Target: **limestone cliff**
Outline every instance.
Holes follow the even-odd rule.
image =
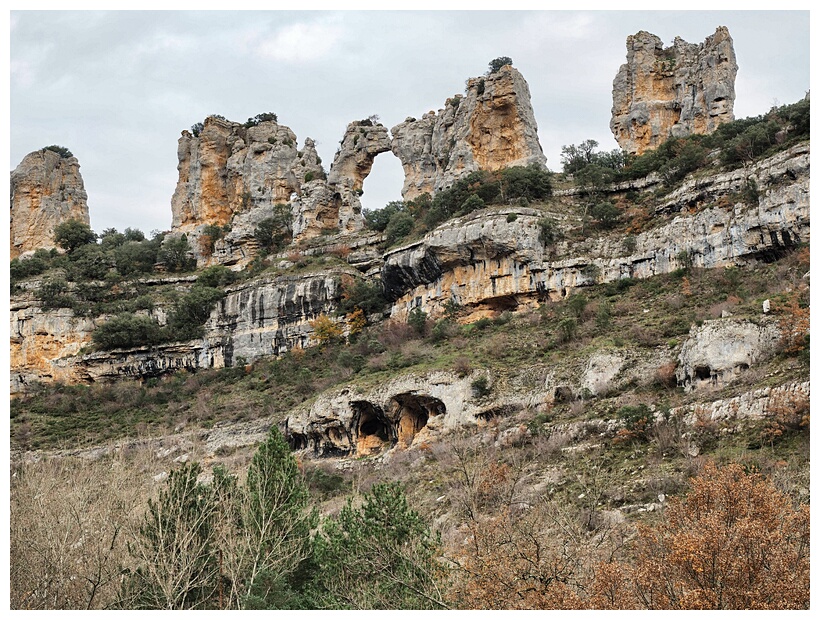
[[[669,222],[636,235],[634,250],[624,256],[622,236],[605,236],[580,242],[562,242],[550,251],[540,242],[538,222],[542,212],[519,208],[473,214],[445,223],[419,241],[387,253],[381,275],[385,290],[393,302],[392,315],[403,320],[414,307],[434,316],[441,315],[448,301],[489,311],[513,309],[520,303],[533,303],[539,296],[559,300],[576,288],[626,277],[645,278],[679,269],[681,254],[689,256],[695,266],[708,268],[742,264],[772,257],[785,249],[809,240],[809,146],[804,143],[745,169],[685,182],[655,207],[657,213],[680,213]],[[766,191],[752,204],[736,200],[750,179]]]
[[[68,220],[77,220],[86,224],[90,224],[87,202],[87,196],[79,169],[78,160],[67,152],[60,153],[47,148],[28,154],[10,175],[11,211],[10,236],[10,258],[14,259],[24,253],[38,249],[54,247],[53,235],[55,226]]]
[[[692,134],[706,134],[715,130],[720,124],[734,120],[733,108],[735,96],[734,84],[738,68],[731,37],[727,28],[721,26],[701,44],[690,44],[676,36],[672,46],[665,48],[658,37],[643,30],[627,38],[627,61],[621,67],[613,82],[613,103],[610,127],[620,147],[627,152],[639,154],[655,148],[672,136],[680,137]]]
[[[186,130],[182,132],[178,147],[179,179],[172,201],[172,233],[189,235],[199,266],[215,262],[230,265],[244,266],[255,256],[259,248],[254,233],[260,222],[273,216],[277,205],[284,205],[291,213],[289,232],[294,240],[300,241],[328,233],[352,233],[364,228],[359,197],[364,179],[369,173],[375,156],[390,149],[387,130],[383,125],[368,120],[350,123],[326,179],[313,139],[306,138],[303,149],[298,150],[296,136],[290,129],[270,119],[249,127],[214,116],[207,118],[197,136]],[[224,236],[211,241],[211,248],[206,250],[200,239],[209,226],[222,227]]]
[[[36,302],[21,300],[13,304],[11,316],[11,393],[23,392],[34,381],[91,382],[129,377],[143,378],[161,375],[178,369],[217,368],[236,365],[240,359],[250,362],[258,358],[276,355],[313,345],[311,321],[321,314],[331,315],[337,307],[340,295],[338,280],[341,273],[325,272],[296,276],[265,277],[229,287],[224,298],[214,309],[205,327],[205,336],[199,340],[123,350],[81,353],[82,346],[90,344],[92,330],[107,317],[94,320],[75,316],[70,309],[42,310]],[[155,308],[154,314],[162,324],[166,316],[165,308]],[[176,285],[183,287],[191,284],[180,279]]]
[[[521,73],[509,64],[484,77],[469,79],[465,95],[457,95],[447,100],[444,109],[424,114],[421,119],[409,118],[391,129],[393,153],[401,160],[406,175],[402,193],[406,201],[425,193],[432,194],[451,185],[460,178],[478,169],[494,171],[512,166],[535,164],[545,166],[546,162],[537,134],[537,127],[530,100],[529,88]]]

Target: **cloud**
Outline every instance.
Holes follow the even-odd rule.
[[[274,60],[294,63],[313,62],[319,61],[327,57],[342,38],[343,30],[340,24],[315,22],[311,23],[300,22],[282,27],[268,39],[266,34],[260,34],[253,43],[256,47],[252,51],[259,55]]]

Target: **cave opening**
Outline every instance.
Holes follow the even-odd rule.
[[[695,366],[694,370],[694,374],[695,378],[702,381],[706,380],[710,380],[712,375],[711,368],[708,366]]]
[[[355,425],[356,433],[356,453],[362,456],[366,456],[378,454],[391,447],[395,442],[395,433],[393,427],[387,419],[381,407],[367,401],[357,401],[351,403],[357,421]]]
[[[391,400],[392,418],[396,421],[397,442],[404,447],[409,447],[413,442],[416,436],[427,424],[430,417],[446,414],[446,407],[442,401],[434,397],[409,393],[395,395]]]

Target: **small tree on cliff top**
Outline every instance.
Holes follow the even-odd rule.
[[[486,75],[489,75],[498,71],[505,65],[510,65],[514,64],[511,58],[506,56],[502,56],[494,59],[489,63],[489,69]]]

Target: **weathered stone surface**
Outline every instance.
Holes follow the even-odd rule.
[[[353,191],[362,189],[364,179],[369,175],[375,158],[378,154],[390,151],[390,139],[386,127],[379,123],[375,123],[370,120],[354,121],[348,125],[328,175],[328,183],[333,186],[345,180],[351,180]]]
[[[327,179],[313,141],[306,137],[303,150],[298,150],[295,133],[274,121],[265,121],[250,127],[215,116],[207,117],[198,138],[183,130],[178,147],[179,179],[172,201],[172,230],[174,234],[187,234],[199,266],[218,263],[242,268],[257,254],[259,247],[254,234],[260,222],[272,216],[276,205],[285,205],[291,214],[290,235],[298,242],[329,233],[348,234],[361,230],[364,225],[359,197],[364,179],[370,172],[374,156],[390,149],[387,128],[370,120],[351,123],[348,127]],[[206,227],[220,226],[227,231],[208,249],[202,238]]]
[[[288,128],[273,121],[266,121],[250,128],[212,115],[206,119],[199,136],[195,137],[187,130],[183,131],[178,145],[179,179],[172,201],[172,228],[174,232],[189,233],[204,225],[222,226],[229,224],[233,215],[257,206],[288,202],[292,193],[297,191],[305,174],[309,172],[317,173],[322,168],[315,162],[315,149],[306,148],[301,154],[297,148],[295,134]]]
[[[42,311],[36,301],[21,301],[13,306],[11,317],[11,393],[24,392],[33,381],[89,382],[115,380],[123,377],[142,378],[159,376],[176,370],[235,366],[240,357],[247,362],[314,345],[313,330],[309,322],[322,314],[332,315],[337,307],[340,295],[338,281],[340,273],[323,272],[301,276],[269,277],[243,283],[229,288],[225,297],[213,311],[205,326],[205,337],[199,340],[123,350],[103,351],[80,355],[79,350],[90,342],[93,329],[108,318],[89,319],[74,316],[70,309]],[[167,319],[165,308],[157,307],[153,313],[162,325]]]
[[[475,423],[481,408],[474,395],[471,386],[472,376],[460,377],[448,372],[435,372],[422,375],[411,374],[396,378],[371,389],[349,386],[324,393],[308,407],[297,409],[286,421],[286,436],[294,449],[307,449],[317,455],[327,456],[353,454],[364,456],[375,455],[397,446],[404,448],[411,446],[419,437]]]
[[[392,316],[403,320],[415,306],[434,316],[440,316],[450,298],[462,305],[484,304],[495,310],[513,309],[538,297],[561,299],[578,287],[625,278],[644,278],[681,268],[681,255],[687,255],[694,266],[707,268],[747,264],[771,259],[810,238],[809,149],[807,143],[769,158],[744,171],[733,171],[686,182],[655,208],[659,212],[682,212],[668,223],[635,235],[635,250],[624,256],[622,235],[604,236],[582,242],[559,242],[552,255],[540,242],[538,222],[542,214],[532,209],[504,209],[479,212],[445,223],[417,242],[386,253],[381,277],[388,295],[393,301]],[[756,180],[760,195],[756,203],[748,204],[739,198],[749,179]],[[517,218],[508,223],[507,214],[515,212]]]
[[[611,128],[616,140],[623,150],[637,154],[653,149],[671,137],[711,133],[722,123],[734,120],[733,107],[735,96],[734,83],[738,69],[731,37],[726,27],[721,26],[701,44],[690,44],[676,36],[672,46],[664,49],[661,40],[655,35],[641,31],[627,38],[627,61],[620,69],[613,83],[613,100]]]
[[[71,383],[77,380],[73,365],[63,365],[58,361],[64,358],[74,356],[91,341],[91,334],[96,326],[94,321],[88,318],[75,316],[72,310],[65,308],[49,310],[42,310],[37,302],[12,300],[10,316],[10,390],[12,394],[23,392],[35,382],[63,381]]]
[[[528,85],[518,70],[508,65],[487,76],[468,80],[466,94],[448,99],[444,109],[426,114],[420,119],[410,118],[391,129],[393,153],[401,160],[406,175],[402,193],[406,201],[425,193],[433,194],[452,185],[456,180],[478,169],[494,171],[508,167],[534,164],[545,166],[546,162],[537,134],[537,126],[531,105]]]
[[[39,248],[54,248],[54,227],[69,220],[77,220],[85,224],[90,224],[87,202],[87,196],[79,169],[78,159],[74,157],[65,158],[51,150],[45,148],[26,155],[10,176],[11,213],[10,218],[10,259]]]
[[[689,390],[705,386],[721,386],[729,383],[738,375],[752,366],[774,355],[781,338],[781,333],[776,321],[771,320],[758,324],[750,321],[727,318],[707,321],[701,326],[692,328],[680,351],[678,368],[676,372],[678,383]]]
[[[736,397],[708,402],[701,402],[671,409],[670,415],[679,417],[688,425],[707,422],[729,422],[737,420],[760,420],[783,412],[785,407],[792,408],[805,407],[808,412],[810,396],[810,380],[773,387],[766,387],[747,392]]]

